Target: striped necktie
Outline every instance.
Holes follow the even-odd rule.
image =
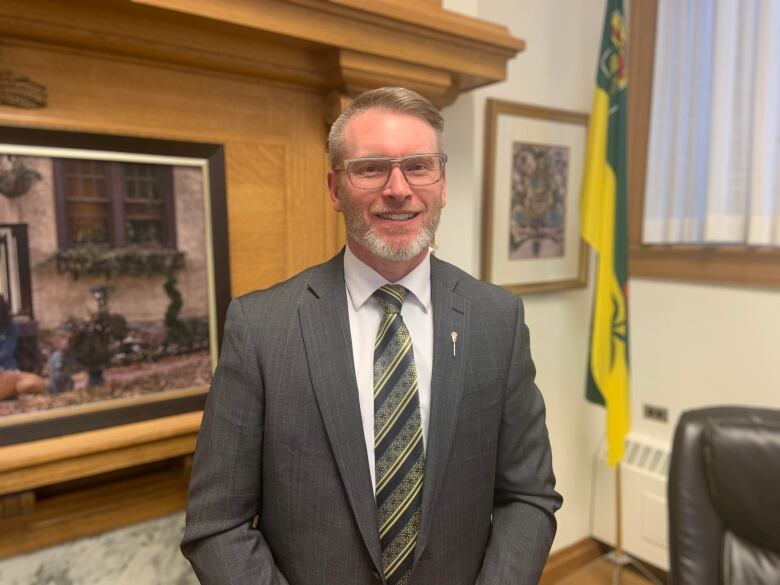
[[[376,498],[383,569],[388,585],[406,585],[410,576],[414,550],[420,523],[422,490],[424,467],[424,455],[417,375],[410,335],[400,313],[402,305],[408,291],[400,285],[384,285],[373,294],[384,313],[376,337],[374,352],[374,407],[376,486]]]

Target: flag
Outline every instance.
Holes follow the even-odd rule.
[[[606,406],[606,431],[609,465],[617,465],[623,457],[625,437],[630,427],[627,282],[628,278],[626,112],[627,73],[626,68],[626,34],[621,0],[608,0],[598,64],[596,87],[589,124],[587,152],[580,204],[582,237],[596,250],[598,259],[590,337],[590,345],[587,375],[586,396],[589,401]]]

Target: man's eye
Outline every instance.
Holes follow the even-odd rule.
[[[376,162],[365,162],[363,163],[357,163],[352,165],[352,172],[356,174],[363,175],[376,175],[384,173],[385,171],[384,165]]]
[[[432,170],[434,166],[433,160],[423,159],[415,159],[406,163],[405,168],[407,172],[417,173],[428,172]]]

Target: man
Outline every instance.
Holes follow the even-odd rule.
[[[209,395],[194,462],[183,549],[203,584],[366,585],[372,583],[428,585],[497,585],[537,583],[556,529],[554,513],[562,502],[554,487],[543,400],[533,381],[535,375],[521,301],[503,289],[481,282],[430,255],[429,246],[446,200],[441,116],[426,99],[405,88],[383,88],[359,95],[334,124],[329,137],[330,170],[328,184],[334,209],[344,214],[349,243],[341,254],[270,289],[235,299],[229,309],[221,358]]]

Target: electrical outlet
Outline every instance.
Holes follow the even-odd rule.
[[[664,407],[646,404],[643,404],[643,410],[644,418],[660,422],[666,423],[668,420],[668,409]]]

